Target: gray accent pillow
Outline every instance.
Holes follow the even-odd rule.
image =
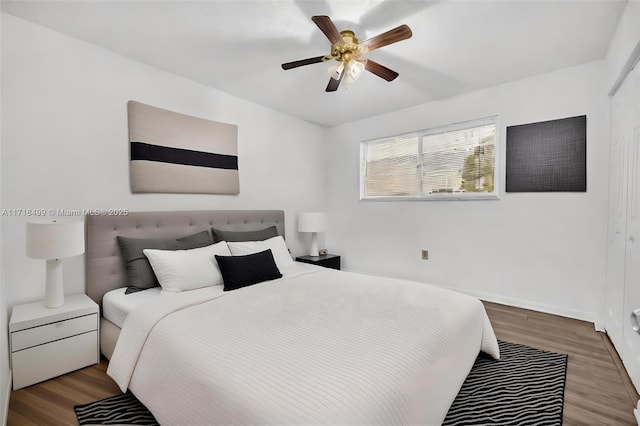
[[[160,285],[147,258],[143,253],[143,249],[178,250],[183,250],[204,247],[213,244],[210,233],[206,230],[195,234],[171,240],[153,239],[142,239],[118,236],[117,240],[125,266],[127,275],[127,287],[126,294],[158,286]]]
[[[249,231],[236,231],[220,230],[215,228],[211,228],[214,242],[226,241],[229,242],[263,241],[273,237],[278,236],[277,226],[272,226],[264,229]]]

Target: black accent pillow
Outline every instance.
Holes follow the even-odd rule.
[[[213,244],[210,233],[206,230],[195,234],[171,240],[155,239],[143,239],[118,236],[117,240],[125,266],[127,275],[127,287],[126,294],[155,287],[160,285],[147,258],[143,253],[143,249],[178,250],[183,250],[204,247]]]
[[[213,239],[215,243],[222,241],[232,242],[255,241],[263,241],[273,237],[278,236],[277,226],[272,226],[263,229],[250,231],[236,231],[222,230],[214,228],[211,228]]]
[[[224,291],[232,290],[266,281],[277,279],[282,277],[282,275],[277,267],[271,251],[272,250],[268,249],[264,251],[247,255],[229,256],[214,255],[220,269],[224,283]]]

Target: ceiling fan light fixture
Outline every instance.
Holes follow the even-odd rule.
[[[354,81],[358,79],[362,74],[365,69],[365,65],[364,64],[360,62],[355,60],[351,60],[348,64],[348,77]]]
[[[344,80],[345,88],[348,88],[350,84],[356,81],[362,74],[365,68],[364,64],[356,60],[352,60],[347,63],[347,66],[345,72]]]
[[[334,80],[339,80],[344,70],[345,66],[343,62],[339,61],[334,65],[328,68],[328,72],[331,78],[336,79]]]

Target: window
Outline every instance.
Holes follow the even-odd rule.
[[[363,142],[361,142],[361,199],[416,199],[420,200],[475,199],[497,198],[496,181],[496,156],[497,152],[496,117],[471,121]]]

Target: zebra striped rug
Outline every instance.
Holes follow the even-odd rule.
[[[157,421],[144,405],[132,394],[128,392],[127,393],[108,398],[88,404],[74,406],[74,408],[79,425],[143,425],[154,426],[158,425]]]
[[[562,418],[567,359],[567,355],[544,351],[523,345],[500,341],[501,360],[495,360],[487,356],[480,354],[450,409],[444,422],[444,426],[514,425],[562,426]],[[132,394],[128,393],[88,404],[74,407],[80,425],[157,425],[155,418]]]
[[[483,354],[479,355],[470,373],[459,392],[446,417],[443,426],[488,425],[513,426],[561,426],[564,401],[564,392],[566,376],[567,355],[544,351],[523,345],[499,341],[501,360],[495,360]]]

